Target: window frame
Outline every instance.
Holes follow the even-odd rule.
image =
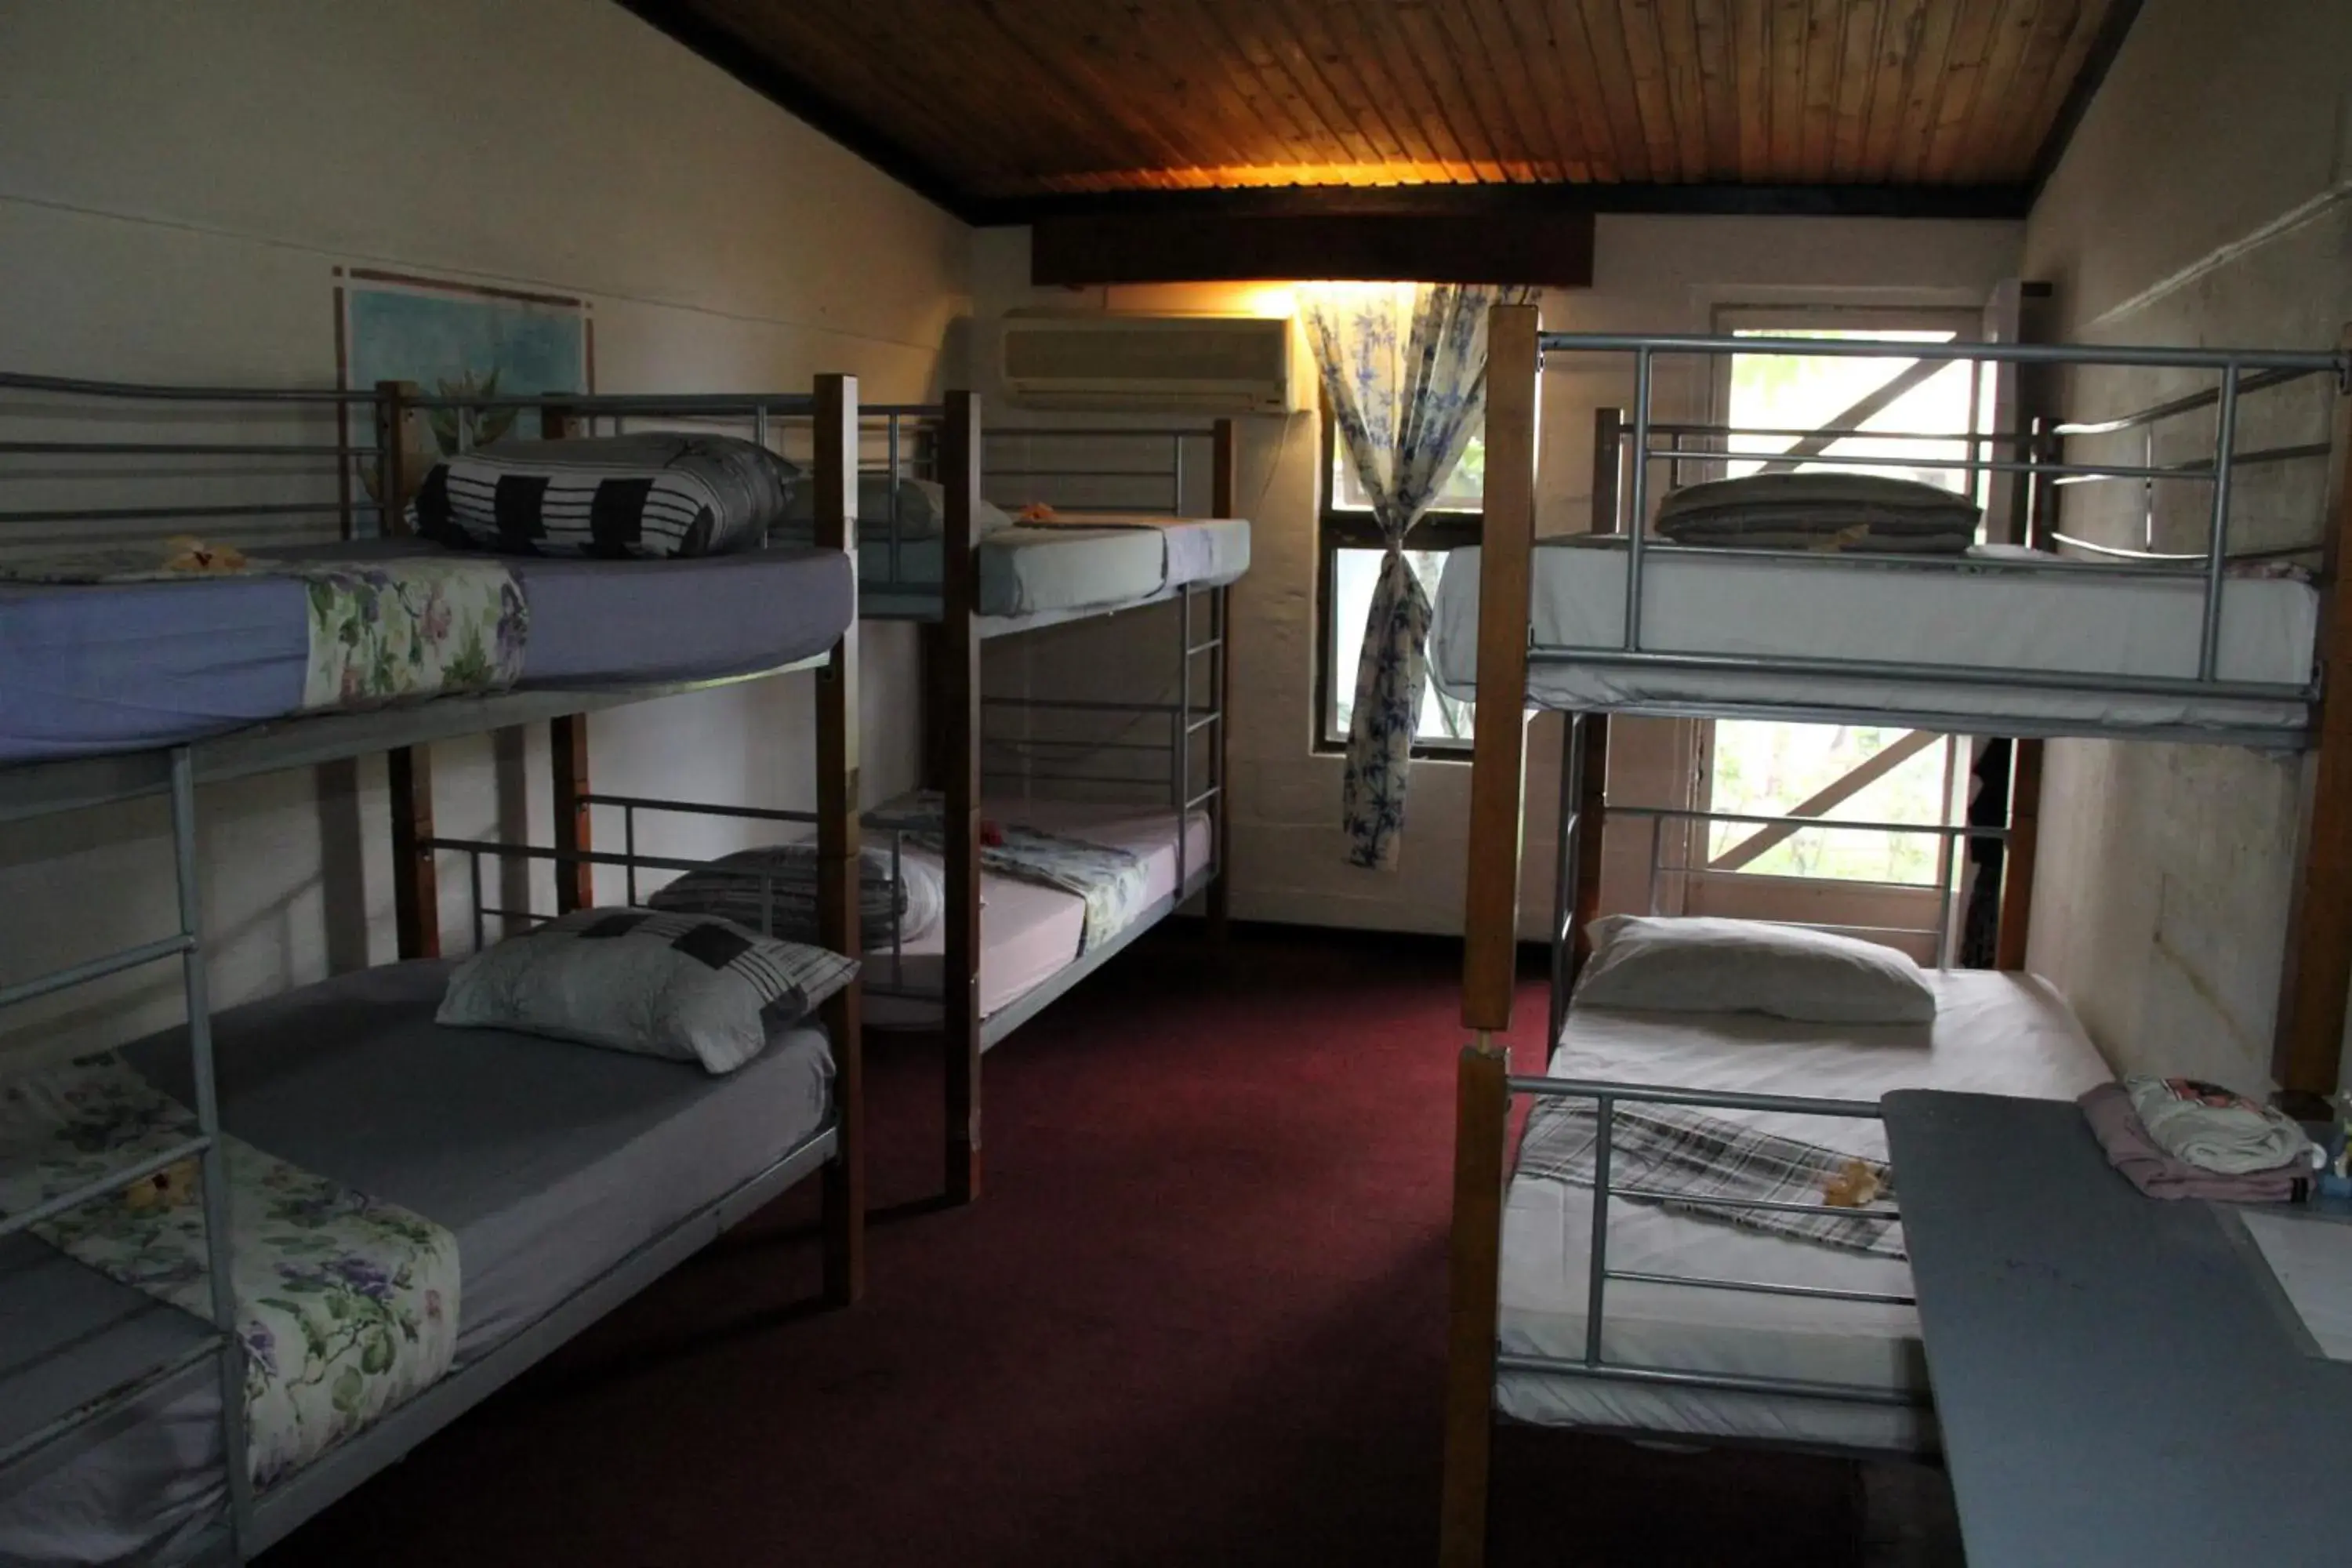
[[[1339,505],[1333,474],[1336,464],[1335,425],[1328,405],[1318,395],[1317,409],[1317,584],[1314,619],[1315,642],[1311,748],[1317,754],[1345,754],[1349,737],[1331,727],[1340,671],[1337,668],[1336,585],[1339,552],[1347,549],[1380,550],[1384,545],[1370,510]],[[1445,552],[1479,544],[1483,537],[1484,510],[1432,510],[1416,523],[1408,539],[1409,549]],[[1417,735],[1410,751],[1413,760],[1467,763],[1474,748],[1472,739],[1424,739]],[[1354,679],[1352,663],[1344,677]]]

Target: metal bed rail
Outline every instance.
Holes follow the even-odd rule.
[[[1880,1108],[1872,1101],[1669,1088],[1615,1081],[1511,1075],[1505,1079],[1508,1094],[1540,1099],[1590,1100],[1597,1107],[1582,1354],[1574,1358],[1498,1352],[1497,1370],[1655,1385],[1922,1408],[1931,1404],[1927,1391],[1612,1362],[1606,1354],[1608,1289],[1612,1284],[1633,1284],[1905,1308],[1916,1306],[1910,1294],[1801,1286],[1780,1281],[1613,1268],[1608,1261],[1609,1225],[1613,1202],[1673,1202],[1678,1194],[1615,1181],[1615,1116],[1621,1105],[1663,1105],[1737,1114],[1799,1115],[1852,1121],[1880,1120]],[[1900,1220],[1899,1201],[1865,1207],[1709,1196],[1709,1205],[1742,1210]]]
[[[582,425],[587,433],[624,434],[633,422],[738,430],[764,447],[779,447],[777,425],[814,416],[810,393],[616,394],[556,391],[491,395],[389,383],[370,389],[164,385],[0,372],[0,480],[14,503],[0,509],[0,550],[79,549],[235,527],[241,537],[222,542],[264,545],[391,535],[401,531],[383,498],[387,468],[404,481],[437,458],[470,451],[488,435],[512,433],[523,415],[536,410],[540,426],[519,432],[529,439]]]
[[[26,1231],[74,1209],[118,1195],[128,1186],[186,1160],[196,1161],[209,1290],[210,1342],[184,1352],[96,1398],[47,1415],[0,1451],[0,1476],[32,1463],[59,1440],[120,1409],[208,1356],[216,1358],[221,1394],[221,1425],[232,1542],[242,1542],[251,1535],[254,1504],[245,1430],[245,1373],[230,1257],[229,1199],[211,1031],[196,845],[194,763],[187,747],[170,752],[170,815],[176,895],[174,932],[0,988],[0,1007],[17,1005],[158,962],[179,960],[194,1097],[194,1134],[14,1213],[0,1215],[0,1237]]]
[[[2249,349],[2220,350],[1687,335],[1545,332],[1538,335],[1538,357],[1569,353],[1632,355],[1634,384],[1632,416],[1624,435],[1633,454],[1628,485],[1623,631],[1618,646],[1537,646],[1532,661],[1698,672],[1731,668],[1931,682],[2026,681],[2084,696],[2158,695],[2309,702],[2315,694],[2315,677],[2294,687],[2231,683],[2218,671],[2233,478],[2244,459],[2283,460],[2312,454],[2298,447],[2240,454],[2237,440],[2241,395],[2309,375],[2332,374],[2339,386],[2352,391],[2352,354]],[[1663,356],[1720,356],[1736,354],[2207,371],[2220,377],[2208,405],[2182,398],[2103,426],[2060,426],[2054,431],[2085,436],[2212,405],[2217,414],[2212,458],[2201,466],[2070,463],[2051,459],[2031,440],[2015,458],[1904,458],[1904,465],[1983,474],[2021,474],[2031,482],[2123,479],[2206,485],[2210,490],[2208,545],[2192,563],[2202,573],[2199,647],[2195,675],[2126,678],[1900,660],[1731,658],[1654,647],[1644,637],[1644,566],[1653,556],[1673,557],[1678,547],[1648,540],[1651,468],[1663,461],[1673,473],[1689,456],[1654,447],[1655,433],[1687,428],[1656,419],[1656,362]],[[1885,457],[1804,453],[1801,461],[1835,466],[1885,467]],[[2017,448],[2020,437],[2013,434],[1949,439]],[[2036,563],[2014,563],[2020,570],[2042,570]]]

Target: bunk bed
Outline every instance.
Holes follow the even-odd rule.
[[[941,404],[871,409],[861,488],[860,616],[916,623],[921,629],[926,689],[924,794],[871,812],[866,826],[887,843],[893,872],[944,878],[945,919],[915,939],[877,946],[866,979],[870,1026],[942,1030],[946,1058],[947,1186],[950,1202],[968,1203],[981,1191],[981,1056],[1196,894],[1216,935],[1224,931],[1229,839],[1225,797],[1231,585],[1249,568],[1250,524],[1234,514],[1234,426],[982,427],[979,397],[958,390]],[[1139,701],[985,692],[982,677],[983,645],[1048,627],[1164,605],[1174,610],[1166,694]],[[1002,824],[1106,847],[1129,860],[1116,929],[1089,917],[1081,894],[982,867]],[[1196,448],[1208,444],[1208,517],[1182,516],[1202,479]],[[1079,800],[1043,798],[1038,785],[1081,785]],[[1012,461],[982,462],[991,437]],[[1089,773],[1072,771],[1095,758],[1116,760]]]
[[[1465,1048],[1458,1079],[1442,1560],[1454,1568],[1483,1563],[1489,1446],[1496,1416],[1675,1443],[1767,1443],[1844,1453],[1933,1451],[1937,1436],[1899,1233],[1899,1173],[1885,1173],[1879,1095],[1921,1086],[2071,1098],[2106,1072],[2061,997],[2025,973],[2042,737],[2186,741],[2308,753],[2313,780],[2274,1072],[2290,1098],[2333,1092],[2352,964],[2352,888],[2343,874],[2352,800],[2342,682],[2348,602],[2333,580],[2352,515],[2344,500],[2352,353],[1540,333],[1533,309],[1501,308],[1490,333],[1487,524],[1479,551],[1454,554],[1439,594],[1430,661],[1441,689],[1477,703],[1465,947]],[[1660,831],[1697,832],[1721,813],[1612,803],[1606,784],[1610,726],[1618,715],[1889,724],[2012,739],[2011,792],[1991,821],[1939,828],[1943,908],[1963,843],[2000,845],[1993,969],[1952,970],[1948,916],[1932,928],[1930,1020],[1858,1027],[1738,1014],[1601,1006],[1593,993],[1622,925],[1599,921],[1603,823],[1632,816]],[[1677,544],[1654,538],[1657,489],[1725,458],[1734,430],[1655,417],[1656,362],[1738,353],[1955,360],[2084,378],[2105,367],[2219,376],[2217,386],[2106,420],[2036,420],[1972,437],[1965,457],[1901,462],[1965,469],[2023,522],[2025,545],[1927,557]],[[1546,1068],[1517,1075],[1496,1036],[1509,1027],[1516,970],[1523,752],[1530,708],[1563,712]],[[1538,541],[1534,497],[1537,387],[1548,355],[1631,356],[1631,417],[1602,412],[1589,532]],[[1646,1129],[1704,1121],[1709,1135],[1756,1132],[1836,1151],[1867,1182],[1775,1202],[1729,1194],[1692,1207]],[[2121,550],[2065,532],[2056,499],[2075,485],[2203,486],[2204,547],[2193,554]],[[2232,481],[2334,453],[2322,533],[2257,552],[2232,549]],[[2336,390],[2333,441],[2247,448],[2240,440],[2242,395],[2320,376]],[[2081,460],[2084,446],[2185,417],[2211,419],[2212,447],[2185,462]],[[2315,555],[2318,584],[2251,565],[2252,556]],[[1887,463],[1819,441],[1799,454],[1822,468]],[[1544,1133],[1523,1132],[1514,1169],[1508,1122],[1519,1097]],[[1843,1249],[1785,1232],[1836,1226]],[[1565,1162],[1550,1130],[1567,1123],[1580,1141]]]
[[[171,743],[130,750],[124,727],[50,725],[47,760],[0,766],[0,821],[21,821],[158,795],[168,798],[177,894],[176,928],[163,937],[0,986],[0,1006],[15,1006],[159,963],[179,962],[185,1024],[68,1068],[63,1091],[44,1073],[0,1079],[0,1122],[67,1092],[122,1097],[133,1142],[79,1148],[80,1172],[61,1192],[29,1142],[0,1152],[0,1557],[15,1562],[243,1561],[266,1549],[772,1198],[814,1176],[823,1184],[824,1299],[844,1307],[862,1294],[865,1258],[859,1000],[854,978],[728,1074],[514,1030],[436,1023],[454,965],[436,958],[441,864],[461,858],[471,870],[474,950],[553,917],[489,900],[484,862],[517,865],[505,888],[552,879],[558,913],[593,906],[596,868],[680,871],[698,861],[594,851],[561,813],[552,847],[435,836],[427,748],[434,742],[525,723],[554,726],[558,780],[584,784],[584,714],[684,690],[805,670],[815,674],[815,810],[765,812],[813,832],[820,870],[817,925],[832,952],[856,957],[857,700],[850,485],[857,414],[854,378],[820,376],[812,395],[432,399],[396,384],[352,394],[128,386],[9,375],[23,433],[0,450],[46,466],[10,489],[36,502],[5,515],[18,525],[255,528],[290,515],[338,519],[343,540],[289,543],[301,560],[432,560],[352,479],[365,463],[371,495],[403,496],[405,423],[418,409],[541,409],[550,436],[593,418],[734,423],[812,422],[818,526],[809,547],[682,562],[531,562],[520,572],[533,639],[509,689],[284,717],[263,685],[250,711],[155,708]],[[400,961],[215,1013],[207,997],[198,839],[198,786],[380,752],[390,757]],[[281,1397],[286,1332],[272,1336],[232,1258],[276,1259],[289,1210],[230,1194],[228,1146],[243,1173],[267,1167],[313,1213],[381,1215],[436,1237],[395,1273],[371,1253],[333,1254],[276,1276],[280,1293],[330,1289],[439,1350],[428,1373],[379,1396],[377,1352],[327,1362],[340,1423],[326,1444],[291,1445],[253,1401]],[[156,1201],[175,1206],[190,1255],[175,1277],[142,1281],[66,1251],[52,1226],[94,1212],[98,1229]],[[68,467],[122,491],[142,478],[102,470],[114,458],[164,458],[180,497],[105,508],[60,505],[39,488]],[[684,647],[641,615],[616,614],[621,582],[661,602],[681,595],[747,623]],[[0,664],[0,711],[71,719],[50,668]],[[140,690],[171,683],[188,642],[170,635],[144,652]],[[230,608],[226,625],[261,627],[260,648],[284,615],[264,596]],[[90,584],[98,622],[148,613]],[[147,591],[198,596],[247,581],[234,574]],[[374,441],[352,443],[350,414],[373,415]],[[639,809],[697,812],[697,803],[646,800]],[[91,642],[71,613],[47,622]]]

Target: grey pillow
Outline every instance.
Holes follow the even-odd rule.
[[[1657,532],[1672,542],[1721,547],[1800,549],[1838,552],[1960,554],[1973,544],[1981,510],[1966,497],[1931,484],[1876,475],[1800,470],[1709,481],[1674,491],[1660,504]]]
[[[715,1075],[730,1071],[756,1057],[773,1031],[797,1022],[855,979],[857,963],[824,949],[767,938],[719,917],[625,908],[578,910],[478,952],[454,972],[435,1021],[451,1026],[503,1028],[700,1065]]]
[[[814,846],[803,843],[751,849],[725,856],[683,876],[650,896],[646,902],[653,909],[715,914],[792,942],[817,942],[817,854]],[[902,855],[898,879],[894,885],[887,850],[868,847],[860,853],[861,943],[869,951],[919,938],[938,923],[944,912],[945,891],[940,868],[925,860]],[[766,924],[762,920],[763,892],[768,905]]]
[[[1725,918],[1612,915],[1591,922],[1591,952],[1573,994],[1577,1005],[1587,1007],[1699,1012],[1757,1012],[1793,1020],[1860,1025],[1925,1023],[1937,1016],[1937,994],[1917,964],[1904,952],[1839,933]]]
[[[698,557],[757,547],[785,510],[787,489],[799,470],[757,443],[726,436],[646,433],[620,437],[545,441],[510,441],[446,458],[429,470],[408,512],[416,533],[448,545],[511,553],[635,558]]]

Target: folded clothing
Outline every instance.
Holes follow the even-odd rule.
[[[2122,1080],[2136,1113],[2150,1138],[2171,1157],[2214,1173],[2236,1174],[2272,1169],[2294,1162],[2315,1164],[2311,1142],[2294,1122],[2270,1107],[2216,1085],[2189,1079],[2137,1075]]]
[[[2266,1169],[2224,1174],[2174,1157],[2156,1142],[2134,1108],[2132,1093],[2124,1084],[2107,1083],[2087,1091],[2077,1101],[2111,1163],[2144,1194],[2158,1199],[2201,1199],[2224,1202],[2271,1203],[2300,1201],[2307,1194],[2313,1168],[2299,1157]]]

